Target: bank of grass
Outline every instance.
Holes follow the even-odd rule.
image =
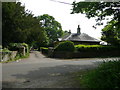
[[[77,81],[79,81],[79,85],[80,83],[81,87],[88,88],[120,88],[120,59],[118,60],[113,61],[105,62],[102,64],[97,68],[93,70],[87,71],[85,71],[81,73],[82,72],[78,73],[77,74]]]

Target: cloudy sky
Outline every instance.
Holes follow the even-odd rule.
[[[97,27],[99,28],[95,29],[91,26],[95,25],[95,23],[96,23],[94,18],[90,19],[88,19],[84,16],[86,15],[80,14],[70,14],[72,10],[70,9],[72,9],[72,5],[70,5],[74,0],[20,0],[18,1],[22,2],[23,5],[25,5],[25,8],[31,11],[32,11],[32,13],[36,16],[42,15],[44,14],[48,14],[54,17],[57,21],[61,23],[63,30],[69,30],[67,31],[71,30],[72,33],[76,33],[77,31],[77,27],[79,24],[81,28],[81,32],[84,33],[86,33],[91,36],[96,38],[99,39],[101,35],[101,30],[103,27],[104,26],[100,27]],[[80,0],[75,0],[77,1],[82,1]],[[66,2],[67,3],[62,3],[62,2]],[[59,1],[61,2],[56,2]]]

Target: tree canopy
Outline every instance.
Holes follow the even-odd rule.
[[[63,33],[61,24],[57,21],[56,21],[54,17],[47,14],[43,14],[45,15],[38,16],[38,18],[40,22],[42,25],[42,26],[46,32],[49,39],[50,43],[52,43],[58,39],[58,38],[62,36]]]
[[[25,11],[25,7],[20,5],[22,4],[19,2],[15,3],[17,2],[3,2],[2,5],[2,29],[3,41],[2,39],[3,43],[2,42],[3,46],[6,46],[10,43],[23,43],[23,42],[27,43],[31,45],[31,44],[44,45],[48,44],[48,39],[46,34],[44,30],[39,22],[38,18],[34,16],[31,12],[27,10],[28,11]]]
[[[102,35],[101,39],[108,42],[109,43],[113,44],[114,45],[120,45],[120,28],[118,28],[114,26],[117,22],[115,21],[111,21],[108,23],[109,24],[105,26],[102,30]]]
[[[116,41],[118,42],[117,44],[119,44],[120,44],[120,2],[107,2],[101,1],[103,2],[73,2],[73,5],[72,14],[77,13],[87,14],[86,15],[87,18],[97,17],[96,22],[97,22],[96,25],[101,25],[104,23],[101,21],[109,19],[107,17],[107,16],[111,16],[111,19],[109,23],[108,21],[108,25],[101,31],[103,31],[102,35],[103,35],[102,39],[112,44],[115,44]],[[113,34],[114,38],[113,36],[112,38],[111,33],[114,32],[114,36]],[[111,36],[111,40],[110,41],[110,36]]]
[[[25,6],[22,6],[20,2],[3,2],[2,5],[2,28],[3,42],[3,46],[7,46],[10,43],[26,43],[32,46],[38,47],[41,46],[45,46],[52,43],[58,39],[58,38],[62,36],[63,33],[61,25],[58,21],[56,21],[54,17],[47,14],[46,14],[39,16],[34,16],[29,10],[25,10]]]

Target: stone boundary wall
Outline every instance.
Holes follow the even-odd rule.
[[[112,51],[106,52],[108,51],[104,52],[64,52],[60,51],[62,52],[58,51],[60,52],[56,51],[58,52],[52,52],[50,53],[49,51],[50,55],[48,53],[48,57],[55,58],[90,58],[94,57],[92,58],[97,57],[112,57],[117,56],[115,57],[120,57],[120,51]]]
[[[0,59],[1,62],[10,60],[14,59],[17,54],[17,51],[12,51],[8,52],[0,52],[0,53],[1,61]]]

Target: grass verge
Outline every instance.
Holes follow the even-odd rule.
[[[89,88],[120,88],[120,59],[118,60],[113,61],[105,62],[102,64],[97,68],[93,70],[87,71],[81,73],[77,73],[77,77],[76,79],[80,82],[78,83],[82,86],[80,87]]]

